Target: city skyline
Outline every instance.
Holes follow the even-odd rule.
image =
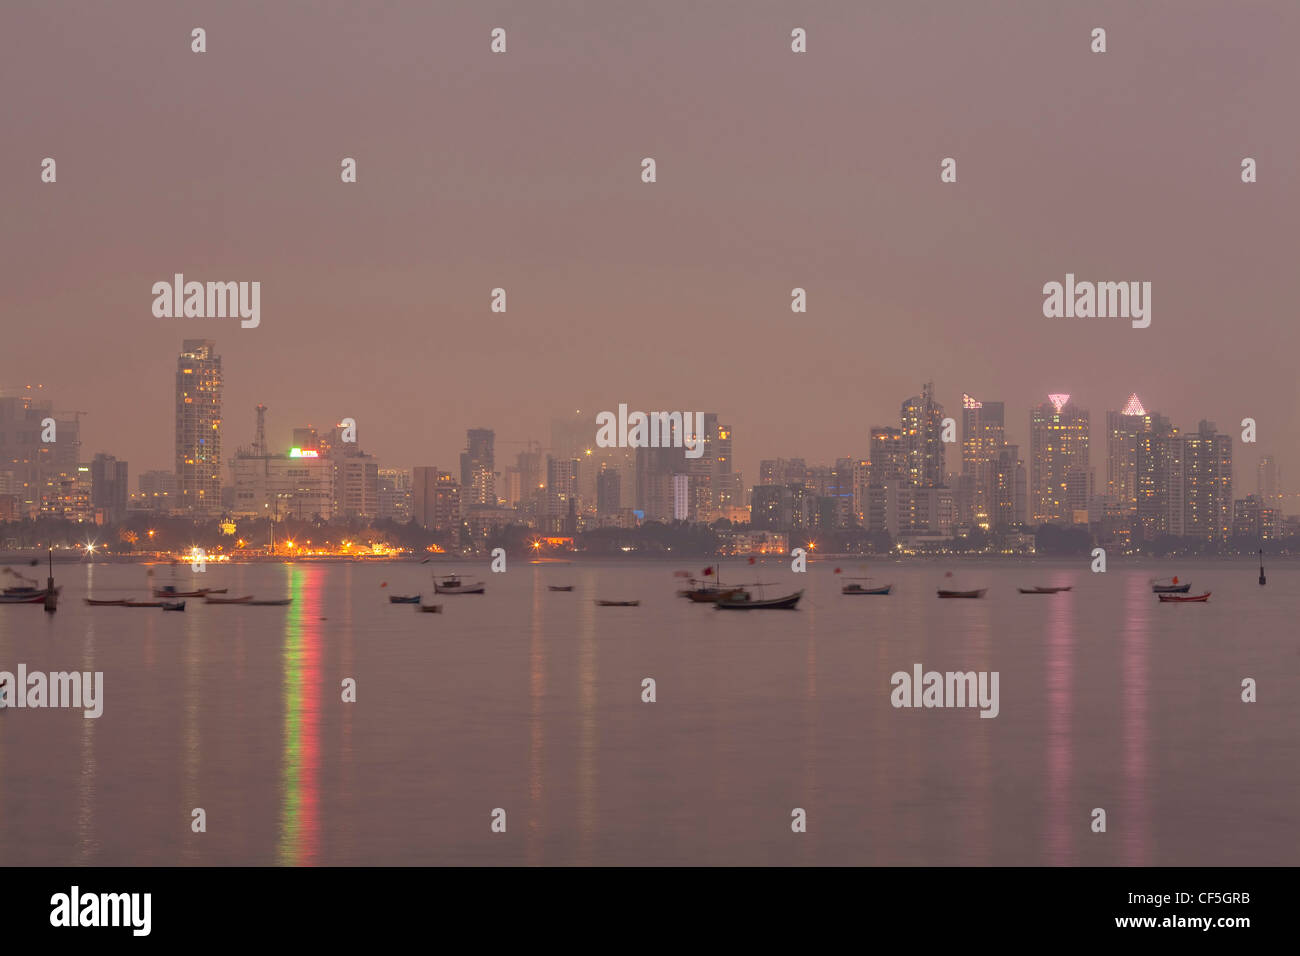
[[[652,520],[710,523],[722,517],[765,531],[853,529],[928,540],[971,531],[1082,524],[1123,545],[1173,536],[1225,541],[1237,534],[1280,534],[1286,515],[1285,486],[1273,455],[1258,456],[1254,489],[1233,479],[1233,436],[1201,418],[1193,430],[1147,408],[1136,392],[1105,414],[1104,444],[1092,455],[1092,414],[1068,393],[1053,393],[1029,410],[1029,441],[1025,455],[1006,427],[1005,403],[962,393],[959,419],[948,414],[931,381],[900,403],[897,426],[872,426],[868,456],[839,456],[829,465],[799,457],[764,459],[749,481],[734,466],[735,427],[715,413],[650,413],[651,422],[662,416],[663,438],[619,449],[589,438],[592,423],[580,414],[552,420],[550,442],[504,440],[525,449],[497,457],[494,429],[466,428],[458,476],[435,465],[396,467],[362,448],[355,419],[344,417],[330,429],[295,425],[290,446],[266,436],[267,404],[256,405],[253,443],[222,459],[226,370],[214,339],[186,339],[180,347],[174,381],[174,470],[143,470],[128,509],[246,517],[301,517],[408,521],[461,538],[463,526],[475,538],[517,523],[554,535]],[[28,397],[0,399],[0,438],[6,447],[0,470],[1,515],[48,514],[101,521],[119,517],[129,463],[101,451],[88,461],[80,418],[86,411],[58,411],[42,388]],[[34,431],[36,423],[64,429],[56,441]],[[682,447],[683,427],[696,430],[693,453]]]
[[[337,426],[333,419],[320,419],[289,422],[274,414],[266,421],[266,411],[278,408],[274,402],[259,402],[245,410],[243,417],[220,397],[219,429],[211,429],[212,419],[186,418],[181,397],[176,395],[175,428],[167,444],[173,448],[172,467],[135,465],[136,459],[122,448],[159,445],[154,439],[142,438],[136,430],[125,429],[115,438],[101,441],[92,423],[81,424],[80,417],[89,412],[78,412],[76,438],[85,462],[97,453],[132,463],[132,476],[154,471],[173,471],[180,476],[183,466],[181,427],[189,430],[192,445],[196,430],[216,432],[218,446],[213,458],[220,463],[220,484],[228,484],[235,453],[222,456],[221,447],[256,450],[259,440],[266,442],[265,454],[287,454],[299,441],[298,435],[309,428],[324,431]],[[1096,493],[1108,490],[1114,479],[1106,473],[1110,465],[1109,415],[1146,414],[1145,402],[1135,391],[1098,413],[1083,396],[1068,393],[1047,393],[1044,400],[1024,408],[1024,430],[1016,428],[1015,417],[1005,412],[1010,402],[979,398],[963,390],[957,403],[932,399],[957,426],[956,440],[935,446],[941,462],[937,481],[930,475],[922,484],[950,484],[966,470],[964,444],[970,426],[977,421],[973,407],[987,405],[999,407],[998,441],[1030,451],[1035,413],[1050,407],[1054,399],[1084,412],[1088,418],[1086,443],[1097,450],[1086,466],[1094,473]],[[1162,416],[1181,432],[1194,432],[1199,421],[1213,422],[1222,434],[1234,435],[1233,484],[1254,486],[1262,461],[1270,462],[1272,481],[1281,493],[1292,493],[1287,470],[1279,464],[1279,452],[1262,442],[1245,443],[1240,440],[1240,428],[1225,427],[1218,419],[1202,414],[1184,423],[1162,411]],[[458,425],[459,440],[453,439],[454,447],[427,453],[406,449],[412,460],[396,461],[370,439],[371,429],[365,427],[367,451],[386,467],[408,471],[421,466],[445,467],[466,486],[465,476],[476,470],[468,433],[498,431],[491,423],[473,419],[478,425]],[[816,464],[829,464],[858,452],[869,459],[873,432],[896,427],[898,412],[893,418],[858,426],[860,449],[845,447],[847,440],[835,452],[823,458],[792,448],[756,451],[751,449],[734,460],[752,462],[751,468],[737,467],[747,488],[759,483],[760,463],[775,458],[797,458]],[[574,455],[596,446],[597,412],[590,413],[590,421],[577,417],[577,411],[566,423],[573,433],[564,449],[553,448],[555,427],[568,416],[550,413],[550,423],[538,430],[546,438],[522,437],[506,439],[505,444],[536,446],[540,451]],[[224,393],[234,379],[222,373],[224,357],[220,345],[211,339],[186,340],[181,344],[175,381],[182,383],[185,366],[212,374],[207,358],[209,348],[215,361],[218,393]],[[0,385],[0,395],[54,401],[56,405],[75,405],[55,396],[48,387]],[[500,476],[500,470],[477,478],[482,486],[474,500],[485,504],[491,496],[494,477]],[[923,399],[929,389],[939,392],[928,380],[912,398]],[[741,435],[742,448],[748,444],[745,428],[732,424],[731,429]],[[198,356],[186,350],[194,343],[203,345]],[[723,415],[730,420],[745,421],[740,414]],[[245,418],[254,423],[240,431],[240,421]],[[904,412],[912,399],[902,399]],[[588,435],[580,429],[583,423],[589,425]]]

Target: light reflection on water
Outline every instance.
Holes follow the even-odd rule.
[[[1268,588],[1259,589],[1250,568],[1183,568],[1178,572],[1215,592],[1209,605],[1159,606],[1149,592],[1150,570],[1113,568],[1104,576],[1067,566],[966,569],[969,585],[991,588],[985,601],[937,601],[932,592],[941,571],[918,565],[887,568],[896,590],[890,597],[844,597],[826,564],[798,578],[774,563],[761,576],[807,590],[800,611],[734,614],[676,599],[672,564],[519,565],[489,576],[486,596],[441,596],[443,615],[387,603],[384,578],[427,589],[428,566],[308,565],[213,567],[205,584],[293,600],[289,608],[216,607],[192,599],[185,613],[83,606],[81,597],[141,594],[143,569],[120,564],[57,568],[65,592],[56,616],[25,606],[0,607],[0,669],[104,671],[104,717],[88,721],[78,711],[13,709],[0,713],[0,861],[8,863],[482,864],[1295,864],[1300,826],[1295,805],[1300,686],[1290,610],[1300,589],[1300,568],[1270,567]],[[918,662],[928,670],[999,670],[1001,716],[989,721],[970,711],[892,709],[889,676]],[[1017,584],[1073,584],[1067,595],[1019,596]],[[1239,702],[1243,675],[1268,682],[1259,705]],[[640,608],[596,608],[596,597],[640,597]],[[508,833],[491,834],[489,813],[498,805],[508,811]],[[1091,833],[1091,809],[1107,808],[1107,834]],[[808,833],[791,833],[792,808],[808,810]],[[193,807],[207,810],[207,833],[190,832]],[[341,702],[342,678],[357,679],[357,703]],[[641,702],[642,678],[656,679],[657,703]],[[548,592],[547,583],[576,583],[574,593]]]

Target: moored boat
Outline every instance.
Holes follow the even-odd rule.
[[[1019,593],[1024,594],[1052,594],[1071,591],[1073,586],[1049,587],[1039,586],[1035,586],[1030,588],[1018,588]]]
[[[1167,584],[1162,580],[1151,580],[1153,594],[1167,594],[1188,593],[1190,590],[1190,582],[1180,584],[1177,577],[1173,577]]]
[[[417,594],[412,596],[398,595],[389,595],[389,601],[393,604],[419,604],[421,600],[421,595]]]
[[[471,584],[463,582],[455,573],[435,580],[435,593],[442,594],[483,594],[485,590],[485,582],[480,581]]]
[[[183,599],[182,601],[170,602],[162,602],[161,606],[164,611],[185,611],[186,603]]]
[[[127,603],[126,599],[98,599],[84,598],[85,603],[90,606],[125,606]]]
[[[284,599],[264,599],[260,600],[256,599],[238,602],[247,606],[287,606],[291,604],[292,598],[286,598]]]
[[[140,608],[146,607],[151,608],[159,608],[163,607],[163,601],[137,601],[127,600],[123,602],[122,606]]]
[[[754,598],[745,591],[743,597],[739,596],[720,598],[716,603],[717,609],[734,610],[775,609],[794,609],[804,593],[802,589],[791,594],[775,598]]]
[[[153,597],[163,599],[188,598],[203,598],[210,594],[223,594],[227,592],[228,588],[213,589],[203,588],[191,591],[178,591],[174,585],[167,585],[161,588],[153,588]]]
[[[0,604],[44,604],[46,596],[46,589],[43,588],[31,594],[0,594]]]
[[[715,603],[724,598],[748,598],[748,592],[741,587],[724,587],[707,585],[696,588],[682,591],[681,595],[694,603]]]
[[[571,592],[575,589],[573,585],[566,585],[562,586],[556,585],[549,585],[547,590],[555,592]]]
[[[1161,603],[1202,603],[1207,602],[1212,592],[1205,592],[1204,594],[1196,595],[1189,595],[1162,593],[1157,596]]]
[[[640,600],[622,601],[596,600],[595,603],[597,606],[610,607],[634,607],[639,606]]]
[[[985,594],[987,589],[965,590],[967,591],[938,589],[938,598],[958,598],[975,599],[982,598]]]
[[[419,612],[428,613],[442,613],[442,604],[426,605],[421,604],[417,607]]]
[[[222,598],[209,596],[205,597],[205,603],[214,605],[245,604],[250,603],[253,599],[253,595],[246,595],[241,597],[229,598]]]
[[[840,592],[845,595],[886,595],[890,594],[892,588],[892,584],[876,587],[868,587],[855,583],[851,583],[843,586]]]

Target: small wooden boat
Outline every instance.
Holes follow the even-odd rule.
[[[1024,594],[1052,594],[1072,591],[1072,586],[1053,587],[1036,586],[1029,588],[1018,588],[1019,593]]]
[[[139,601],[125,600],[121,606],[139,608],[145,607],[152,608],[160,608],[164,605],[162,601]]]
[[[210,594],[223,594],[227,592],[227,588],[215,589],[204,588],[186,592],[178,591],[174,585],[167,585],[161,588],[155,588],[152,595],[156,598],[203,598]]]
[[[291,604],[292,598],[286,598],[284,599],[267,599],[259,600],[255,599],[239,602],[247,606],[287,606]]]
[[[162,602],[161,606],[164,611],[184,611],[187,603],[183,601],[169,602]]]
[[[840,592],[845,595],[886,595],[890,594],[892,588],[892,584],[876,587],[868,587],[855,583],[851,583],[843,586]]]
[[[442,613],[442,605],[440,604],[427,605],[419,604],[418,611],[425,613]]]
[[[28,598],[35,597],[43,599],[47,589],[43,587],[18,586],[6,588],[0,594],[0,598]],[[61,587],[56,587],[55,590],[56,595],[61,593]],[[12,603],[23,603],[20,601],[13,601]]]
[[[1158,580],[1151,580],[1153,594],[1164,594],[1188,593],[1190,589],[1190,583],[1186,583],[1180,584],[1177,577],[1173,577],[1168,584]]]
[[[417,594],[412,596],[396,595],[389,595],[389,601],[393,604],[419,604],[421,600],[421,595]]]
[[[90,606],[126,606],[127,602],[125,599],[95,599],[85,598],[85,603]]]
[[[1157,596],[1161,603],[1186,603],[1207,602],[1211,592],[1193,596],[1187,595],[1162,593]]]
[[[803,593],[802,589],[791,594],[776,598],[754,598],[746,592],[743,597],[738,596],[719,599],[716,603],[717,609],[736,610],[767,609],[795,609]]]
[[[547,586],[549,591],[558,592],[571,592],[575,589],[573,585],[558,586],[556,585]]]
[[[958,598],[975,599],[982,598],[985,594],[987,589],[965,590],[967,591],[938,589],[938,598]]]
[[[435,592],[439,594],[483,594],[485,590],[485,582],[476,582],[472,584],[464,583],[457,575],[453,574],[435,580]]]
[[[247,604],[253,600],[253,595],[246,595],[240,597],[230,598],[210,597],[212,596],[205,597],[205,603],[216,605],[243,604]]]
[[[43,604],[46,596],[46,590],[41,588],[38,592],[29,595],[25,594],[0,594],[0,604]]]
[[[639,606],[640,600],[622,601],[595,600],[596,606],[611,607],[634,607]]]

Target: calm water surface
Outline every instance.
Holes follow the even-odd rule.
[[[673,563],[513,564],[505,575],[462,563],[463,575],[488,581],[486,596],[441,596],[441,616],[386,602],[390,591],[431,593],[428,565],[244,565],[180,571],[178,584],[294,598],[290,608],[216,607],[191,600],[185,613],[85,606],[81,598],[143,595],[146,569],[125,564],[56,567],[64,593],[57,615],[26,606],[0,606],[0,669],[103,671],[105,708],[99,720],[57,709],[0,711],[0,862],[7,864],[1169,864],[1295,864],[1300,861],[1300,567],[1274,566],[1263,589],[1249,563],[1175,569],[1213,597],[1208,605],[1158,605],[1146,582],[1172,569],[1120,567],[1096,576],[1080,564],[958,568],[958,585],[991,589],[983,601],[938,601],[939,565],[874,565],[870,573],[896,585],[891,597],[842,597],[831,563],[795,576],[784,563],[758,569],[773,595],[802,586],[806,597],[796,612],[727,613],[674,598]],[[1000,716],[982,720],[975,709],[893,709],[890,675],[919,663],[926,669],[1000,672]],[[1073,584],[1069,594],[1021,597],[1015,587],[1030,584]],[[1242,678],[1259,681],[1259,703],[1240,702]],[[594,598],[642,600],[640,608],[596,608]],[[808,811],[808,833],[790,833],[793,807]],[[1090,832],[1092,808],[1107,809],[1108,833]],[[642,678],[657,681],[657,703],[641,702]],[[341,681],[356,678],[357,703],[341,702]],[[191,833],[191,810],[206,810],[207,833]],[[491,812],[506,809],[507,833],[490,832]],[[547,584],[572,584],[574,593],[549,593]]]

